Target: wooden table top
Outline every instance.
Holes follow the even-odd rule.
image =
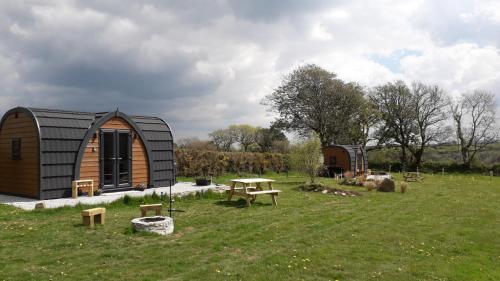
[[[260,178],[253,178],[249,179],[232,179],[231,182],[248,184],[253,183],[261,183],[270,182],[274,182],[275,180]]]

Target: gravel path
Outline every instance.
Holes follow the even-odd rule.
[[[99,196],[89,197],[85,196],[74,199],[72,198],[65,198],[45,200],[41,200],[0,194],[0,204],[5,204],[10,205],[27,210],[33,210],[36,204],[42,202],[45,204],[45,208],[56,208],[66,206],[76,206],[78,203],[91,205],[111,203],[124,197],[126,194],[132,197],[141,197],[145,195],[149,195],[155,192],[159,195],[162,194],[169,194],[169,187],[159,187],[155,188],[147,189],[143,192],[134,190],[121,192],[105,193]],[[228,186],[220,185],[198,186],[190,182],[180,182],[172,186],[172,194],[182,196],[198,191],[217,190],[224,190]]]

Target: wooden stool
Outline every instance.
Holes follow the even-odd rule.
[[[150,204],[148,205],[140,205],[141,215],[141,217],[145,217],[147,212],[147,211],[151,210],[155,210],[156,215],[159,216],[161,215],[162,204]]]
[[[105,217],[106,209],[102,207],[98,208],[95,208],[91,209],[83,210],[81,214],[83,219],[83,225],[86,225],[90,227],[94,227],[94,223],[101,224],[105,224]]]
[[[93,180],[76,180],[72,182],[72,198],[77,198],[78,196],[78,190],[81,189],[82,191],[86,191],[88,192],[88,196],[91,197],[94,195],[94,187]]]

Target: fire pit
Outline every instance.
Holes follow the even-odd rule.
[[[168,235],[173,233],[174,227],[173,219],[169,217],[159,216],[153,216],[151,217],[144,217],[133,219],[131,222],[134,229],[138,231],[144,231],[156,233],[162,235]]]

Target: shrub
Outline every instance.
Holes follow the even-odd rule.
[[[175,149],[176,169],[176,174],[180,176],[194,177],[211,175],[216,176],[220,175],[225,172],[238,173],[238,174],[245,173],[264,173],[267,171],[279,172],[286,171],[288,164],[286,163],[287,159],[284,154],[270,153],[232,152],[212,151],[181,149]]]

